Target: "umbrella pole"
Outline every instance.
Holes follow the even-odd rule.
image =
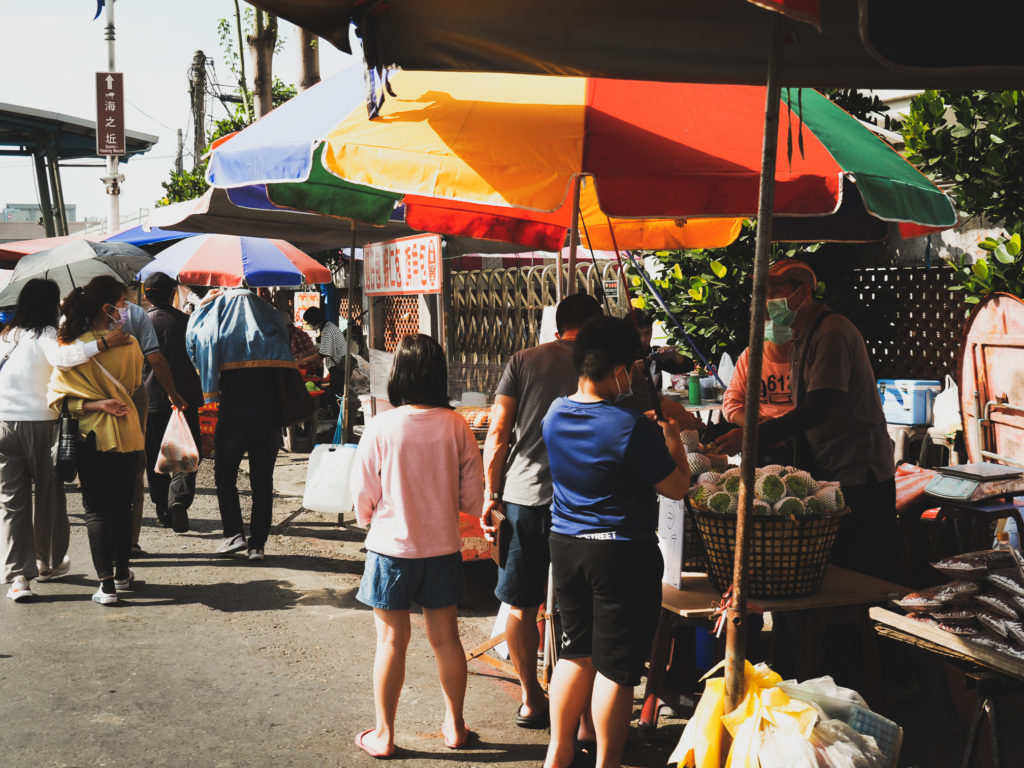
[[[73,274],[70,268],[70,264],[65,265],[68,272],[70,282],[72,287],[72,291],[76,290],[77,288],[74,281]]]
[[[759,381],[762,369],[764,316],[766,301],[766,280],[772,233],[772,218],[774,203],[776,160],[780,103],[780,76],[784,26],[784,17],[774,12],[767,84],[764,134],[750,320],[748,368],[748,381]],[[732,598],[727,613],[727,634],[725,658],[725,682],[728,712],[735,709],[744,696],[744,674],[747,628],[747,576],[750,548],[748,525],[752,504],[757,453],[757,419],[747,419],[743,430],[740,495],[737,522]],[[760,387],[747,387],[744,411],[749,414],[759,412]]]
[[[344,385],[342,402],[343,416],[343,433],[345,442],[351,442],[353,438],[351,420],[351,375],[352,363],[351,346],[353,315],[352,309],[355,293],[355,273],[356,225],[353,219],[351,227],[350,259],[348,269],[347,323],[345,336],[346,346]]]
[[[573,188],[573,207],[570,237],[568,268],[568,278],[566,295],[576,294],[577,280],[576,282],[577,253],[579,238],[580,194],[581,177],[577,175],[574,179]]]

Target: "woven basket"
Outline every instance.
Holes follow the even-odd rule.
[[[781,599],[807,596],[819,590],[823,584],[828,558],[837,534],[841,514],[816,514],[790,518],[751,514],[748,525],[750,547],[748,593],[751,597]],[[707,558],[707,572],[712,585],[723,593],[733,581],[736,515],[697,512],[692,515],[702,537]]]
[[[702,539],[694,522],[694,513],[692,507],[687,500],[687,512],[684,518],[684,537],[683,556],[681,570],[691,572],[703,572],[707,570],[707,562],[705,550]]]

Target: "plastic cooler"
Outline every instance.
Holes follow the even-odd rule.
[[[887,423],[906,425],[930,425],[932,418],[932,403],[936,394],[941,390],[941,382],[934,380],[914,380],[878,379],[877,385]]]

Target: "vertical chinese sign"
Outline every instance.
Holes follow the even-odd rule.
[[[441,294],[441,239],[439,235],[418,235],[364,246],[364,293],[369,296],[383,295]]]
[[[96,77],[97,115],[96,137],[97,155],[118,157],[126,154],[125,137],[123,79],[123,73],[97,72]]]

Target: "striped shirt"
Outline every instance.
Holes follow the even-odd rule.
[[[339,365],[344,359],[346,353],[345,334],[334,324],[326,321],[320,331],[318,353],[325,358],[328,367]]]

